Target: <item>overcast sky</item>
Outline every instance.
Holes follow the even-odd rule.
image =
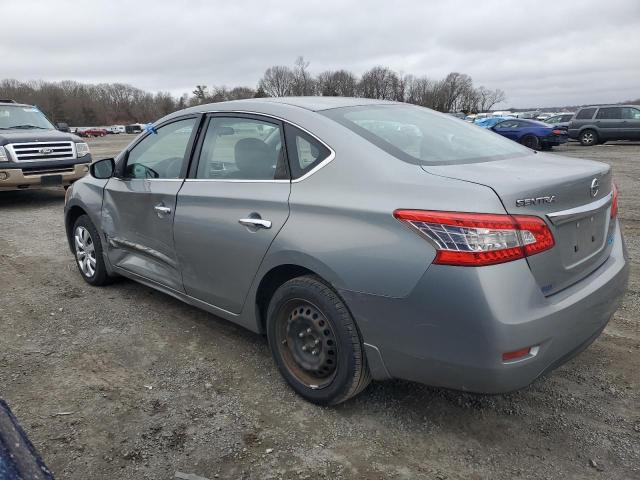
[[[309,61],[311,72],[344,68],[359,74],[375,65],[386,65],[400,72],[439,79],[453,70],[471,75],[475,85],[504,89],[508,99],[501,107],[555,106],[623,101],[640,97],[640,0],[570,0],[537,2],[486,0],[434,1],[260,0],[256,1],[152,0],[67,1],[0,0],[2,23],[0,27],[0,78],[57,80],[70,79],[85,82],[125,82],[149,91],[191,92],[196,84],[254,87],[266,68],[276,64],[292,65],[299,54]]]

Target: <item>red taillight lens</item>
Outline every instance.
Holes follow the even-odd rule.
[[[566,134],[566,131],[561,129],[555,129],[551,132],[555,135],[562,135]]]
[[[519,259],[552,248],[554,244],[553,235],[542,218],[531,216],[412,210],[396,210],[393,216],[414,228],[434,245],[437,251],[434,263],[439,264],[466,266],[479,266],[497,264]]]
[[[618,189],[615,183],[613,184],[612,185],[612,191],[613,193],[611,210],[610,216],[612,220],[613,219],[617,217],[618,211]]]

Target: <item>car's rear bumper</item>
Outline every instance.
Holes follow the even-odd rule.
[[[549,297],[545,297],[536,283],[525,260],[479,268],[432,265],[409,296],[402,298],[381,297],[348,291],[340,291],[357,321],[366,345],[367,354],[374,378],[401,378],[437,386],[484,393],[502,393],[525,387],[543,373],[557,367],[588,346],[598,336],[620,304],[628,278],[628,264],[620,230],[617,226],[612,254],[599,269],[578,283]],[[513,363],[503,363],[501,354],[531,346],[539,346],[538,354]]]
[[[561,136],[545,137],[541,138],[542,143],[547,145],[554,146],[560,145],[568,142],[568,136],[564,135],[565,136]]]
[[[70,165],[53,167],[48,170],[42,170],[31,172],[18,168],[3,168],[0,164],[0,191],[39,188],[50,186],[67,186],[85,175],[88,171],[89,163],[76,163]],[[51,177],[56,175],[56,183],[48,183],[44,177]],[[59,184],[57,180],[60,180]]]

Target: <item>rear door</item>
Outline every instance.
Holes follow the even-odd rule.
[[[289,216],[289,197],[291,185],[284,148],[283,126],[279,121],[258,115],[227,114],[214,114],[209,117],[198,145],[191,171],[178,195],[174,229],[176,250],[181,266],[185,290],[188,295],[233,313],[239,313],[260,264],[273,240]]]
[[[617,140],[624,137],[623,129],[622,108],[620,107],[600,107],[595,118],[595,125],[598,126],[600,138],[604,140]]]
[[[173,121],[158,128],[135,144],[124,156],[118,166],[118,178],[111,178],[106,185],[103,199],[102,222],[107,240],[107,254],[112,265],[178,291],[183,291],[182,283],[173,240],[173,223],[176,205],[176,196],[183,182],[195,134],[200,117],[193,116]]]
[[[640,140],[640,109],[635,107],[622,107],[623,128],[624,132],[624,139],[633,140]]]

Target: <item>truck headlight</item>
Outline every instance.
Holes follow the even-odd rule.
[[[81,143],[76,143],[76,147],[77,157],[80,158],[85,156],[89,154],[90,150],[88,144],[83,142],[79,142]]]
[[[8,157],[5,149],[3,148],[5,147],[0,146],[0,162],[4,162],[8,161]]]

